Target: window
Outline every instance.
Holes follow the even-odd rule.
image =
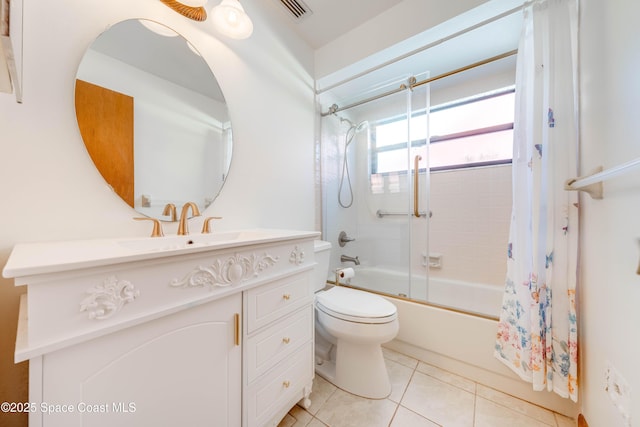
[[[512,150],[515,92],[514,88],[509,88],[486,94],[482,94],[450,103],[432,107],[430,111],[429,122],[430,129],[429,164],[431,170],[443,170],[510,163],[512,158]],[[371,170],[373,174],[382,174],[407,170],[407,115],[377,122],[372,133],[372,145]],[[425,148],[427,137],[427,123],[425,111],[414,113],[411,118],[410,134],[411,146],[411,158]],[[423,167],[427,166],[423,159]]]

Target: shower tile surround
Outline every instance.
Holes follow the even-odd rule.
[[[392,384],[392,393],[387,399],[373,400],[357,397],[341,390],[316,375],[311,400],[312,404],[307,411],[296,405],[280,422],[279,427],[428,427],[444,426],[449,427],[511,427],[516,425],[526,427],[569,427],[577,425],[574,420],[448,372],[388,349],[383,349]]]
[[[506,165],[437,172],[431,173],[430,196],[430,209],[434,212],[430,222],[429,246],[431,253],[442,253],[442,268],[429,269],[430,276],[499,286],[503,287],[506,270],[506,256],[512,199],[511,178],[511,165]]]

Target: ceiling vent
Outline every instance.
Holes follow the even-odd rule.
[[[296,20],[301,20],[313,14],[309,6],[305,4],[302,0],[280,0],[280,2],[289,12],[292,17]]]

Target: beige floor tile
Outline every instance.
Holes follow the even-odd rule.
[[[290,410],[288,415],[292,416],[295,420],[293,427],[307,426],[313,418],[313,415],[301,407],[296,405]]]
[[[441,381],[431,376],[416,371],[413,376],[401,403],[405,407],[434,422],[449,427],[469,427],[473,425],[475,395],[450,384]]]
[[[471,393],[476,393],[476,383],[473,381],[431,365],[421,362],[417,365],[417,371],[418,371],[436,378],[442,381],[460,388]]]
[[[576,427],[577,423],[576,420],[557,413],[555,413],[556,422],[558,427]]]
[[[280,423],[279,427],[433,427],[441,426],[452,427],[548,427],[576,427],[574,420],[459,376],[388,349],[382,348],[392,384],[392,392],[388,399],[375,400],[362,398],[343,391],[316,375],[311,400],[311,407],[307,410],[296,405]]]
[[[412,369],[415,369],[419,361],[407,355],[402,354],[390,349],[383,347],[382,349],[384,358],[399,363]]]
[[[331,427],[387,427],[393,417],[397,404],[387,399],[382,399],[376,400],[359,397],[338,389],[331,396],[316,415],[318,419]]]
[[[387,398],[394,402],[399,403],[403,396],[408,385],[414,370],[400,363],[387,359],[386,364],[392,387],[391,395]]]
[[[311,404],[307,411],[311,414],[315,415],[330,397],[338,388],[318,375],[316,375],[313,382],[312,392],[310,396]]]
[[[556,426],[556,421],[553,412],[538,406],[517,398],[491,388],[478,384],[477,389],[477,395],[498,404],[549,425]]]
[[[407,409],[402,406],[399,406],[397,411],[390,426],[391,427],[439,427],[438,425],[415,413]]]
[[[555,426],[555,419],[553,424],[547,424],[533,418],[528,417],[517,411],[508,408],[481,397],[477,397],[475,416],[475,427],[511,427],[515,426],[522,427],[548,427],[551,425]]]
[[[296,420],[296,419],[289,414],[286,414],[285,416],[280,422],[277,427],[291,427],[295,424]]]

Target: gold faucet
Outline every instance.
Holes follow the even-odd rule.
[[[193,215],[194,216],[200,216],[199,210],[196,204],[192,202],[187,202],[182,208],[177,235],[189,235],[188,226],[188,211],[190,207]]]
[[[162,213],[163,216],[166,216],[170,215],[171,217],[171,222],[175,222],[177,220],[177,216],[176,207],[173,203],[169,203],[167,204],[166,204]]]

